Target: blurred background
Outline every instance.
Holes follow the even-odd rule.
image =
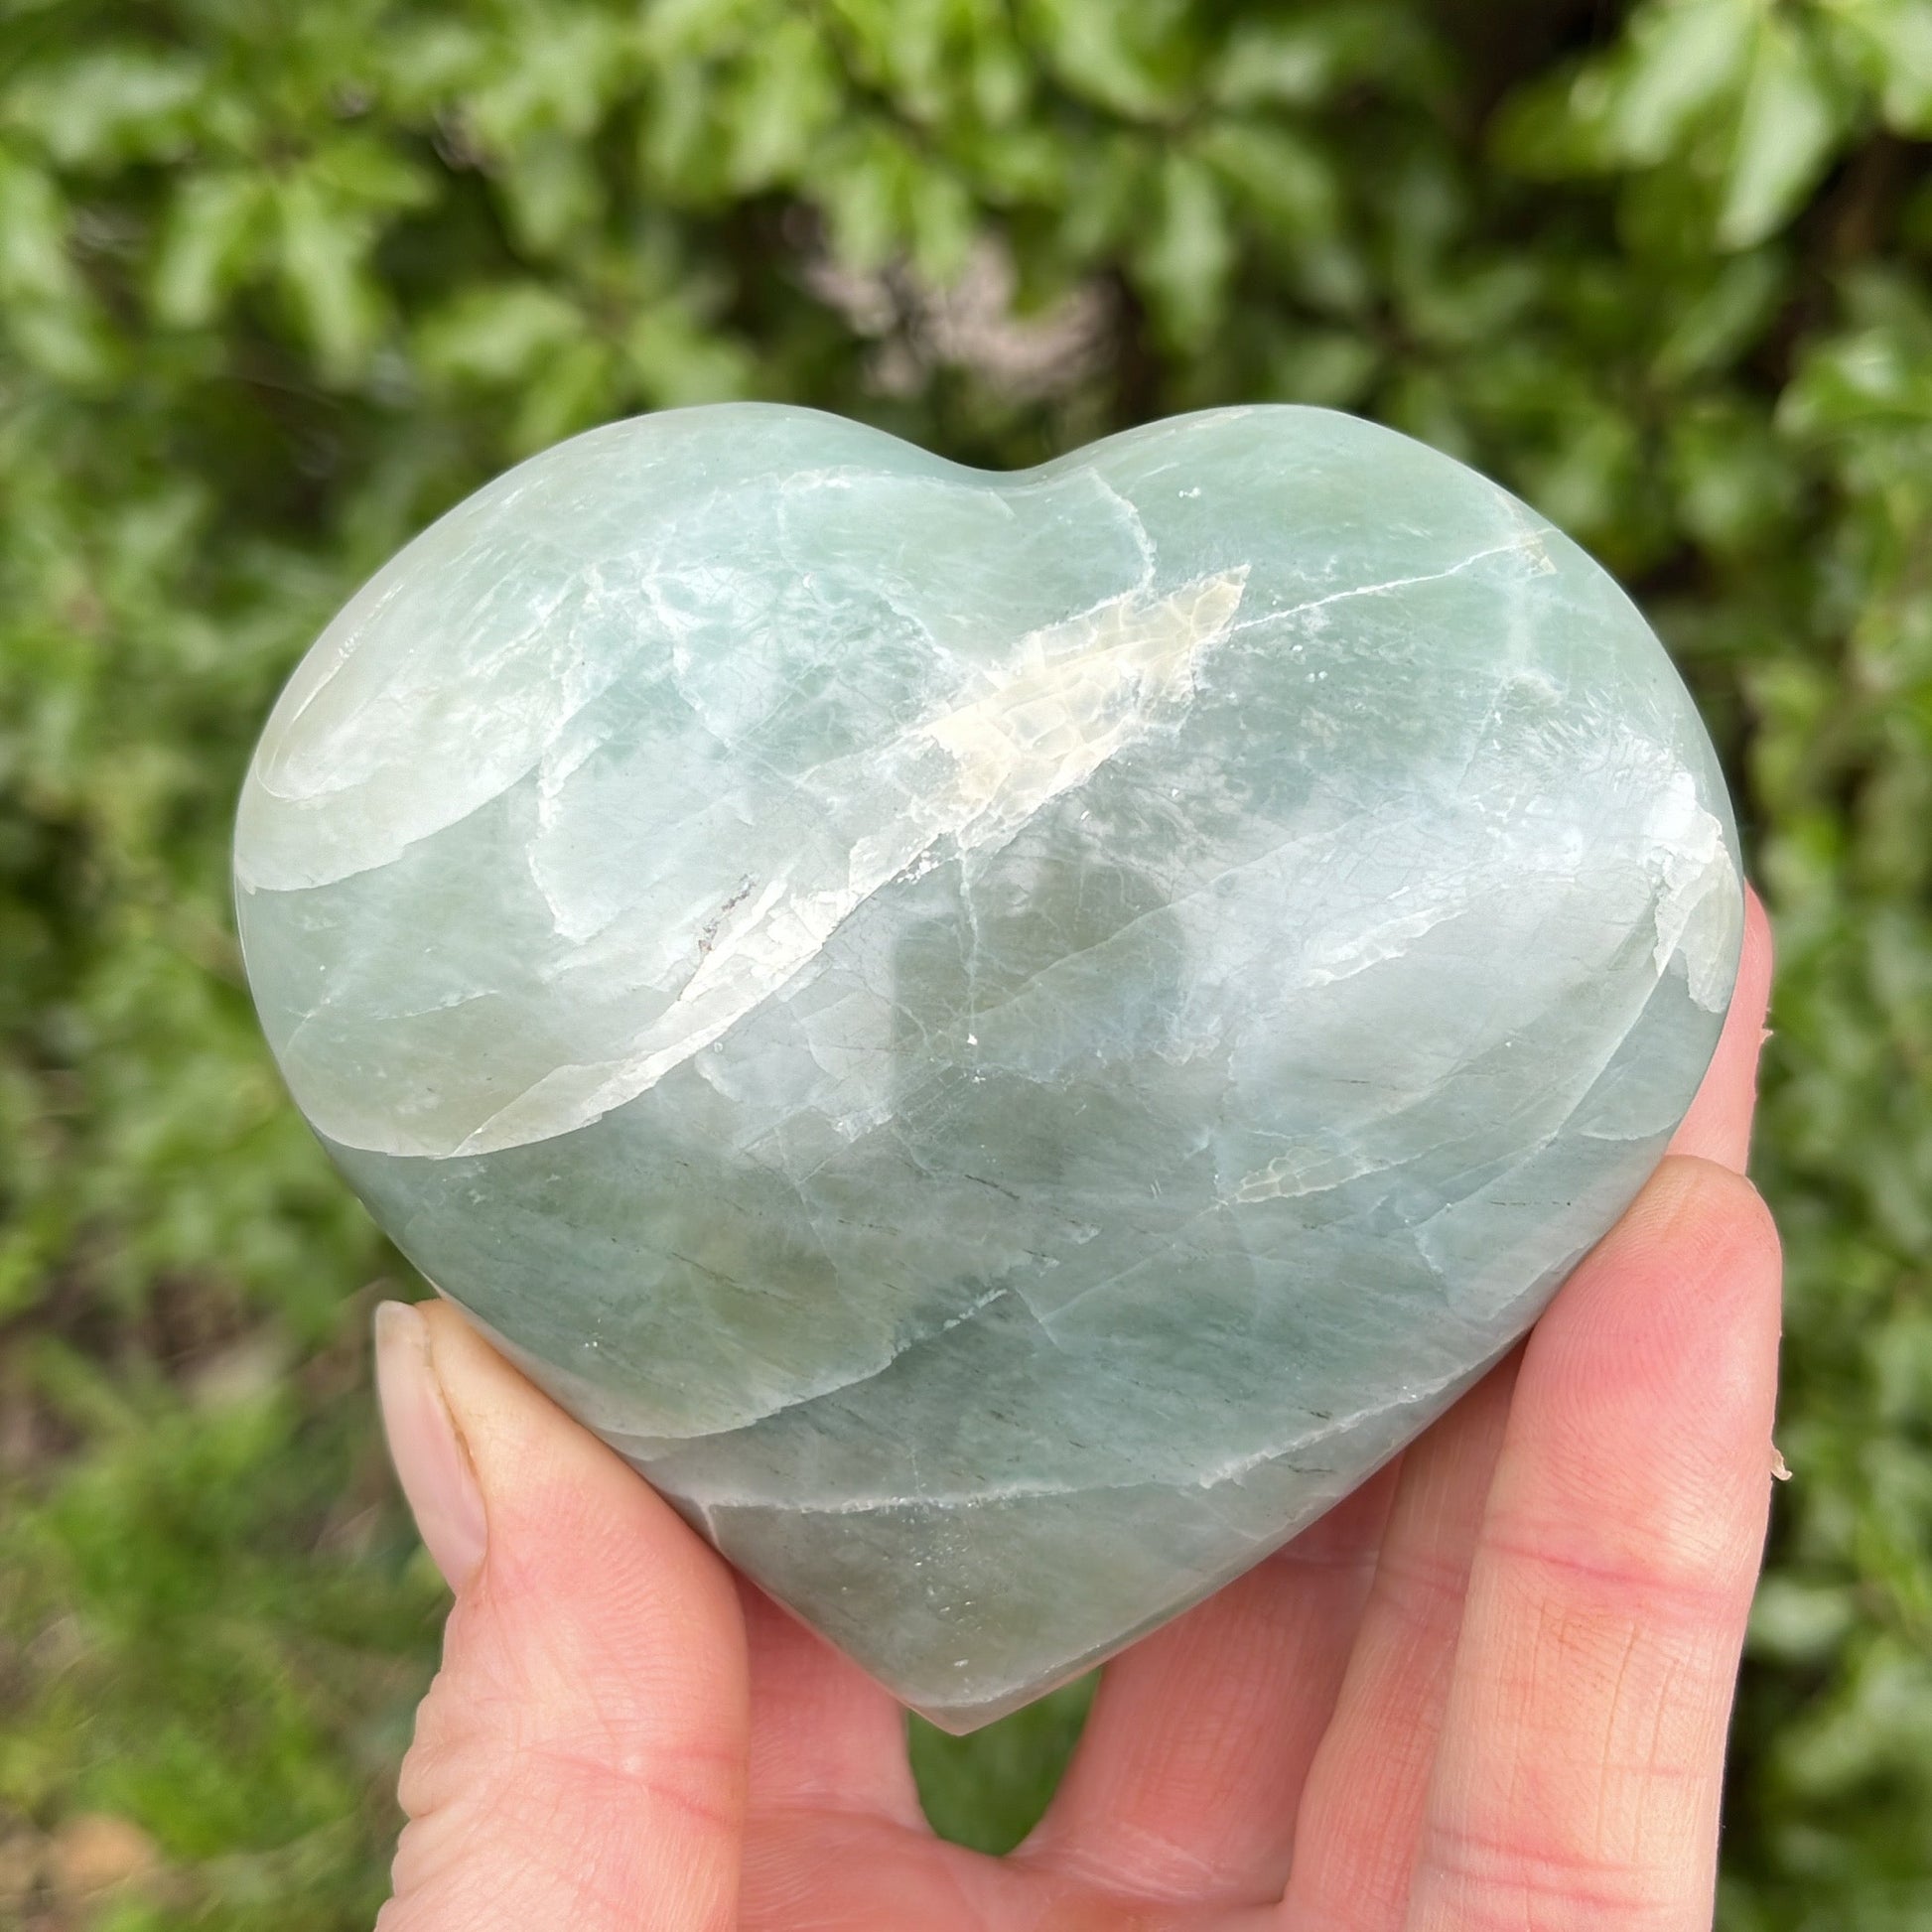
[[[380,1293],[415,1292],[286,1104],[252,1024],[231,934],[225,847],[242,761],[279,682],[339,603],[409,534],[520,455],[612,416],[733,396],[783,398],[849,412],[973,464],[1018,465],[1167,412],[1249,398],[1328,403],[1386,420],[1489,471],[1592,548],[1632,589],[1678,655],[1725,754],[1782,955],[1757,1165],[1792,1262],[1782,1490],[1737,1720],[1722,1911],[1727,1932],[1900,1932],[1932,1926],[1932,0],[0,0],[0,1923],[38,1932],[366,1928],[384,1889],[395,1766],[434,1659],[444,1595],[393,1498],[367,1388],[367,1319]],[[948,1834],[1000,1849],[1037,1812],[1079,1719],[1078,1690],[970,1740],[914,1739],[929,1809]]]

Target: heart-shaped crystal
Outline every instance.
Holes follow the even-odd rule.
[[[966,1729],[1025,1701],[1241,1573],[1359,1482],[1508,1347],[1655,1165],[1715,1046],[1741,937],[1735,835],[1712,748],[1660,645],[1605,573],[1516,499],[1441,454],[1357,419],[1302,408],[1231,409],[1156,424],[1013,477],[964,470],[868,428],[804,410],[751,405],[680,411],[598,430],[532,460],[460,505],[388,564],[337,619],[283,693],[247,777],[236,847],[241,932],[262,1021],[298,1103],[397,1245],[756,1580],[935,1722]]]

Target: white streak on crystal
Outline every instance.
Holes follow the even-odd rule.
[[[1128,1472],[1111,1481],[1016,1481],[987,1483],[984,1487],[926,1492],[911,1490],[817,1498],[800,1494],[792,1482],[779,1494],[740,1488],[695,1495],[679,1482],[675,1493],[708,1512],[752,1508],[787,1508],[813,1515],[869,1514],[899,1509],[967,1511],[988,1506],[1125,1488],[1215,1489],[1238,1481],[1268,1464],[1341,1439],[1396,1410],[1422,1403],[1471,1373],[1464,1365],[1426,1383],[1400,1386],[1372,1402],[1337,1417],[1311,1416],[1310,1427],[1183,1476],[1152,1468],[1145,1474]]]
[[[711,1438],[729,1436],[811,1402],[859,1388],[886,1373],[909,1349],[945,1335],[1013,1292],[1004,1286],[984,1291],[930,1328],[899,1337],[861,1364],[822,1381],[800,1383],[788,1390],[782,1399],[733,1417],[731,1421],[715,1429],[687,1431],[675,1440],[676,1451]],[[621,1413],[614,1409],[606,1416],[600,1398],[594,1394],[587,1399],[594,1425],[606,1431],[621,1451],[630,1452],[622,1439],[626,1431]]]
[[[1529,559],[1533,575],[1547,574],[1552,567],[1543,540],[1552,531],[1549,525],[1526,530],[1506,541],[1476,551],[1444,569],[1348,587],[1280,610],[1259,612],[1244,622],[1242,628],[1291,618],[1301,617],[1353,599],[1388,594],[1452,578],[1491,558],[1519,552]]]
[[[1465,893],[1376,924],[1311,956],[1300,983],[1316,988],[1350,977],[1375,965],[1405,955],[1406,942],[1468,910],[1472,896]]]
[[[1661,793],[1649,829],[1655,841],[1660,892],[1655,910],[1656,944],[1653,957],[1660,976],[1677,950],[1685,951],[1691,997],[1708,1011],[1723,1011],[1730,993],[1731,955],[1725,933],[1735,911],[1736,876],[1722,822],[1700,802],[1695,781],[1689,771],[1678,771]],[[1713,922],[1720,928],[1715,934],[1704,931]],[[1723,896],[1715,906],[1711,896]]]
[[[1188,702],[1199,655],[1227,632],[1240,603],[1246,569],[1207,575],[1161,597],[1135,590],[1024,637],[990,693],[925,720],[877,753],[842,759],[811,774],[811,787],[843,806],[863,789],[881,800],[881,827],[853,845],[844,881],[818,886],[774,878],[724,912],[696,969],[666,1009],[639,1032],[623,1061],[556,1067],[483,1122],[448,1153],[473,1156],[572,1132],[646,1090],[723,1035],[797,976],[857,907],[946,840],[962,853],[997,850],[1051,799],[1074,787]]]
[[[1376,1170],[1380,1164],[1364,1154],[1298,1146],[1244,1176],[1225,1197],[1239,1203],[1248,1203],[1277,1198],[1294,1198],[1329,1190]]]
[[[1155,582],[1157,562],[1155,547],[1137,506],[1110,483],[1097,472],[1087,472],[1088,477],[1102,493],[1121,510],[1140,556],[1142,568],[1140,588],[1147,589]]]
[[[922,725],[912,734],[950,753],[955,768],[950,795],[935,802],[941,823],[933,836],[952,834],[964,850],[1002,844],[1049,799],[1080,783],[1122,749],[1144,738],[1160,713],[1191,695],[1193,669],[1202,651],[1226,632],[1240,601],[1246,569],[1205,577],[1158,600],[1137,591],[1023,639],[1016,659],[993,694]]]

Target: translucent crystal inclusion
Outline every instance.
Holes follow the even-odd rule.
[[[1662,648],[1608,576],[1515,498],[1439,453],[1350,417],[1290,407],[1224,410],[1156,424],[1012,477],[972,472],[838,417],[752,404],[668,413],[592,432],[528,462],[459,506],[392,560],[335,621],[283,693],[248,774],[235,850],[242,936],[261,1017],[295,1099],[398,1246],[755,1579],[937,1723],[963,1730],[1020,1704],[1239,1574],[1354,1486],[1509,1346],[1654,1167],[1714,1048],[1741,941],[1741,892],[1729,808],[1708,739]]]

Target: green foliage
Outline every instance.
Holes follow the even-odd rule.
[[[137,1824],[159,1868],[95,1919],[124,1927],[364,1926],[381,1887],[393,1764],[432,1656],[438,1600],[385,1489],[359,1381],[366,1282],[390,1263],[280,1098],[241,992],[224,885],[227,824],[243,758],[279,680],[334,607],[413,529],[521,453],[614,414],[741,394],[790,398],[858,414],[973,462],[1026,463],[1132,420],[1232,398],[1311,400],[1370,412],[1481,464],[1588,543],[1633,586],[1678,651],[1725,749],[1783,948],[1759,1166],[1792,1259],[1785,1491],[1739,1718],[1724,1911],[1737,1932],[1889,1932],[1932,1920],[1932,0],[1640,0],[1619,17],[1567,0],[459,0],[161,1],[8,0],[0,42],[0,1444],[8,1495],[0,1563],[0,1909],[79,1925],[88,1909],[58,1894],[61,1835],[89,1812]],[[1060,1709],[966,1746],[919,1740],[928,1802],[957,1836],[1007,1843],[1052,1775]]]
[[[912,1721],[910,1740],[911,1765],[922,1805],[933,1828],[950,1841],[999,1856],[1018,1846],[1040,1818],[1061,1769],[1077,1741],[1098,1678],[1092,1674],[1052,1693],[981,1731],[965,1738],[951,1737],[922,1721]]]

